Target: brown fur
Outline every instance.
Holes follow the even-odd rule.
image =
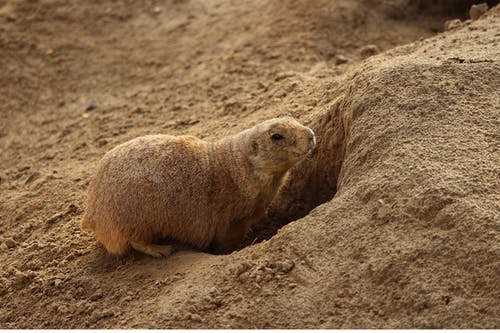
[[[250,227],[263,216],[289,169],[304,158],[315,144],[313,131],[291,118],[286,117],[268,120],[242,132],[215,142],[209,142],[190,136],[151,135],[137,138],[120,145],[105,154],[89,186],[87,210],[81,225],[81,229],[92,231],[109,252],[118,255],[123,254],[131,247],[154,256],[168,255],[172,249],[152,244],[157,240],[168,237],[201,249],[210,247],[219,252],[226,252],[235,248],[244,238]],[[271,139],[274,134],[280,134],[284,138],[277,140]]]

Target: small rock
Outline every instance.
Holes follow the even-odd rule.
[[[92,295],[90,296],[90,300],[92,301],[96,301],[102,298],[103,296],[102,292],[101,291],[97,291]]]
[[[6,239],[4,242],[7,247],[7,248],[11,249],[16,247],[17,245],[17,244],[11,237],[10,239]]]
[[[188,119],[185,119],[177,121],[176,124],[178,126],[188,126],[196,124],[200,122],[200,120],[192,118]]]
[[[29,276],[26,274],[20,271],[16,271],[15,273],[14,280],[15,284],[18,286],[24,285],[29,280]]]
[[[97,143],[99,147],[102,147],[108,144],[108,140],[104,139],[100,139]]]
[[[201,322],[202,320],[201,316],[200,315],[191,313],[191,314],[188,315],[188,318],[193,321],[196,322]]]
[[[209,291],[209,294],[213,295],[217,293],[217,289],[216,287],[212,287]]]
[[[243,273],[248,271],[252,266],[248,263],[246,262],[242,262],[233,270],[235,277],[237,277]]]
[[[224,50],[223,46],[221,44],[217,44],[213,47],[212,52],[214,54],[219,54],[223,52]]]
[[[462,21],[461,23],[460,19],[451,19],[453,20],[449,20],[445,21],[444,26],[444,31],[446,31],[453,30],[462,26]]]
[[[26,179],[25,184],[26,185],[32,182],[38,178],[42,174],[38,171],[35,171]]]
[[[336,55],[334,58],[334,63],[337,65],[339,65],[347,63],[350,60],[346,57],[341,55]]]
[[[172,108],[173,111],[180,111],[186,109],[187,109],[187,107],[181,104],[175,104]]]
[[[258,88],[260,89],[264,89],[265,92],[269,87],[269,83],[268,83],[264,81],[259,81],[257,84]]]
[[[476,4],[472,5],[469,11],[469,16],[471,20],[476,20],[488,11],[488,4],[486,3],[482,3],[480,4]]]
[[[72,204],[71,203],[68,207],[66,214],[67,212],[67,214],[76,213],[78,211],[78,207],[76,205]]]
[[[16,14],[12,13],[10,14],[6,17],[7,21],[11,22],[15,22],[17,19],[17,18]]]
[[[114,316],[114,313],[110,310],[105,310],[103,311],[95,310],[90,319],[92,322],[96,322],[100,320],[105,318],[109,318]]]
[[[237,276],[237,278],[240,282],[244,282],[248,280],[250,276],[249,272],[245,272],[241,273],[241,274]]]
[[[293,261],[289,260],[284,260],[284,261],[280,263],[280,270],[285,273],[287,273],[291,271],[294,268],[295,264]]]
[[[153,8],[153,13],[158,14],[161,12],[161,8],[157,6]]]
[[[63,283],[64,282],[60,279],[55,279],[54,282],[54,286],[57,288],[61,287]]]
[[[91,111],[97,108],[97,106],[96,101],[92,100],[87,104],[86,111]]]
[[[57,213],[55,214],[48,219],[47,222],[48,224],[52,224],[56,222],[64,216],[64,213]]]
[[[276,77],[275,76],[275,81],[280,81],[286,78],[292,77],[295,76],[295,73],[290,71],[288,72],[284,72],[278,73]]]
[[[287,93],[284,90],[280,89],[278,90],[274,93],[272,97],[275,98],[282,98],[286,97]]]
[[[371,45],[367,45],[361,48],[359,51],[360,56],[364,59],[377,54],[381,52],[380,51],[378,47],[376,45],[370,44]]]

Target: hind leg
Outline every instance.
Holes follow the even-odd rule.
[[[120,233],[116,232],[105,233],[97,231],[94,231],[94,234],[97,240],[103,244],[107,251],[111,254],[119,256],[124,255],[128,251],[129,247],[128,240],[121,235]]]
[[[146,254],[156,258],[167,257],[174,251],[174,247],[171,245],[146,244],[137,242],[130,242],[130,244],[135,250]]]

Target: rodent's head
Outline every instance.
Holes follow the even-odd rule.
[[[294,119],[289,117],[271,119],[258,124],[249,130],[249,148],[251,152],[250,159],[256,167],[268,169],[278,173],[286,171],[306,157],[316,145],[316,141],[314,133],[310,128],[304,126]]]

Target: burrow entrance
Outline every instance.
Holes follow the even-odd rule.
[[[345,96],[333,102],[308,125],[313,129],[317,137],[317,149],[311,157],[292,170],[287,180],[268,210],[268,214],[253,228],[239,249],[269,239],[275,235],[281,227],[305,216],[315,207],[332,199],[336,194],[338,181],[346,151],[346,142],[350,125],[348,121],[351,108],[349,96]],[[397,10],[397,19],[413,19],[421,15],[434,16],[443,23],[448,18],[452,17],[464,20],[468,18],[468,11],[472,5],[486,2],[489,8],[498,4],[499,0],[480,1],[482,0],[441,0],[437,1],[429,0],[421,0],[417,1],[409,1],[403,10]]]
[[[344,157],[348,123],[343,122],[342,110],[350,110],[348,103],[338,100],[330,104],[310,125],[316,135],[317,141],[317,147],[312,155],[291,171],[288,178],[270,207],[267,215],[253,228],[240,248],[264,241],[275,235],[280,228],[289,223],[305,216],[315,207],[333,198],[337,191],[337,183],[341,170]]]

